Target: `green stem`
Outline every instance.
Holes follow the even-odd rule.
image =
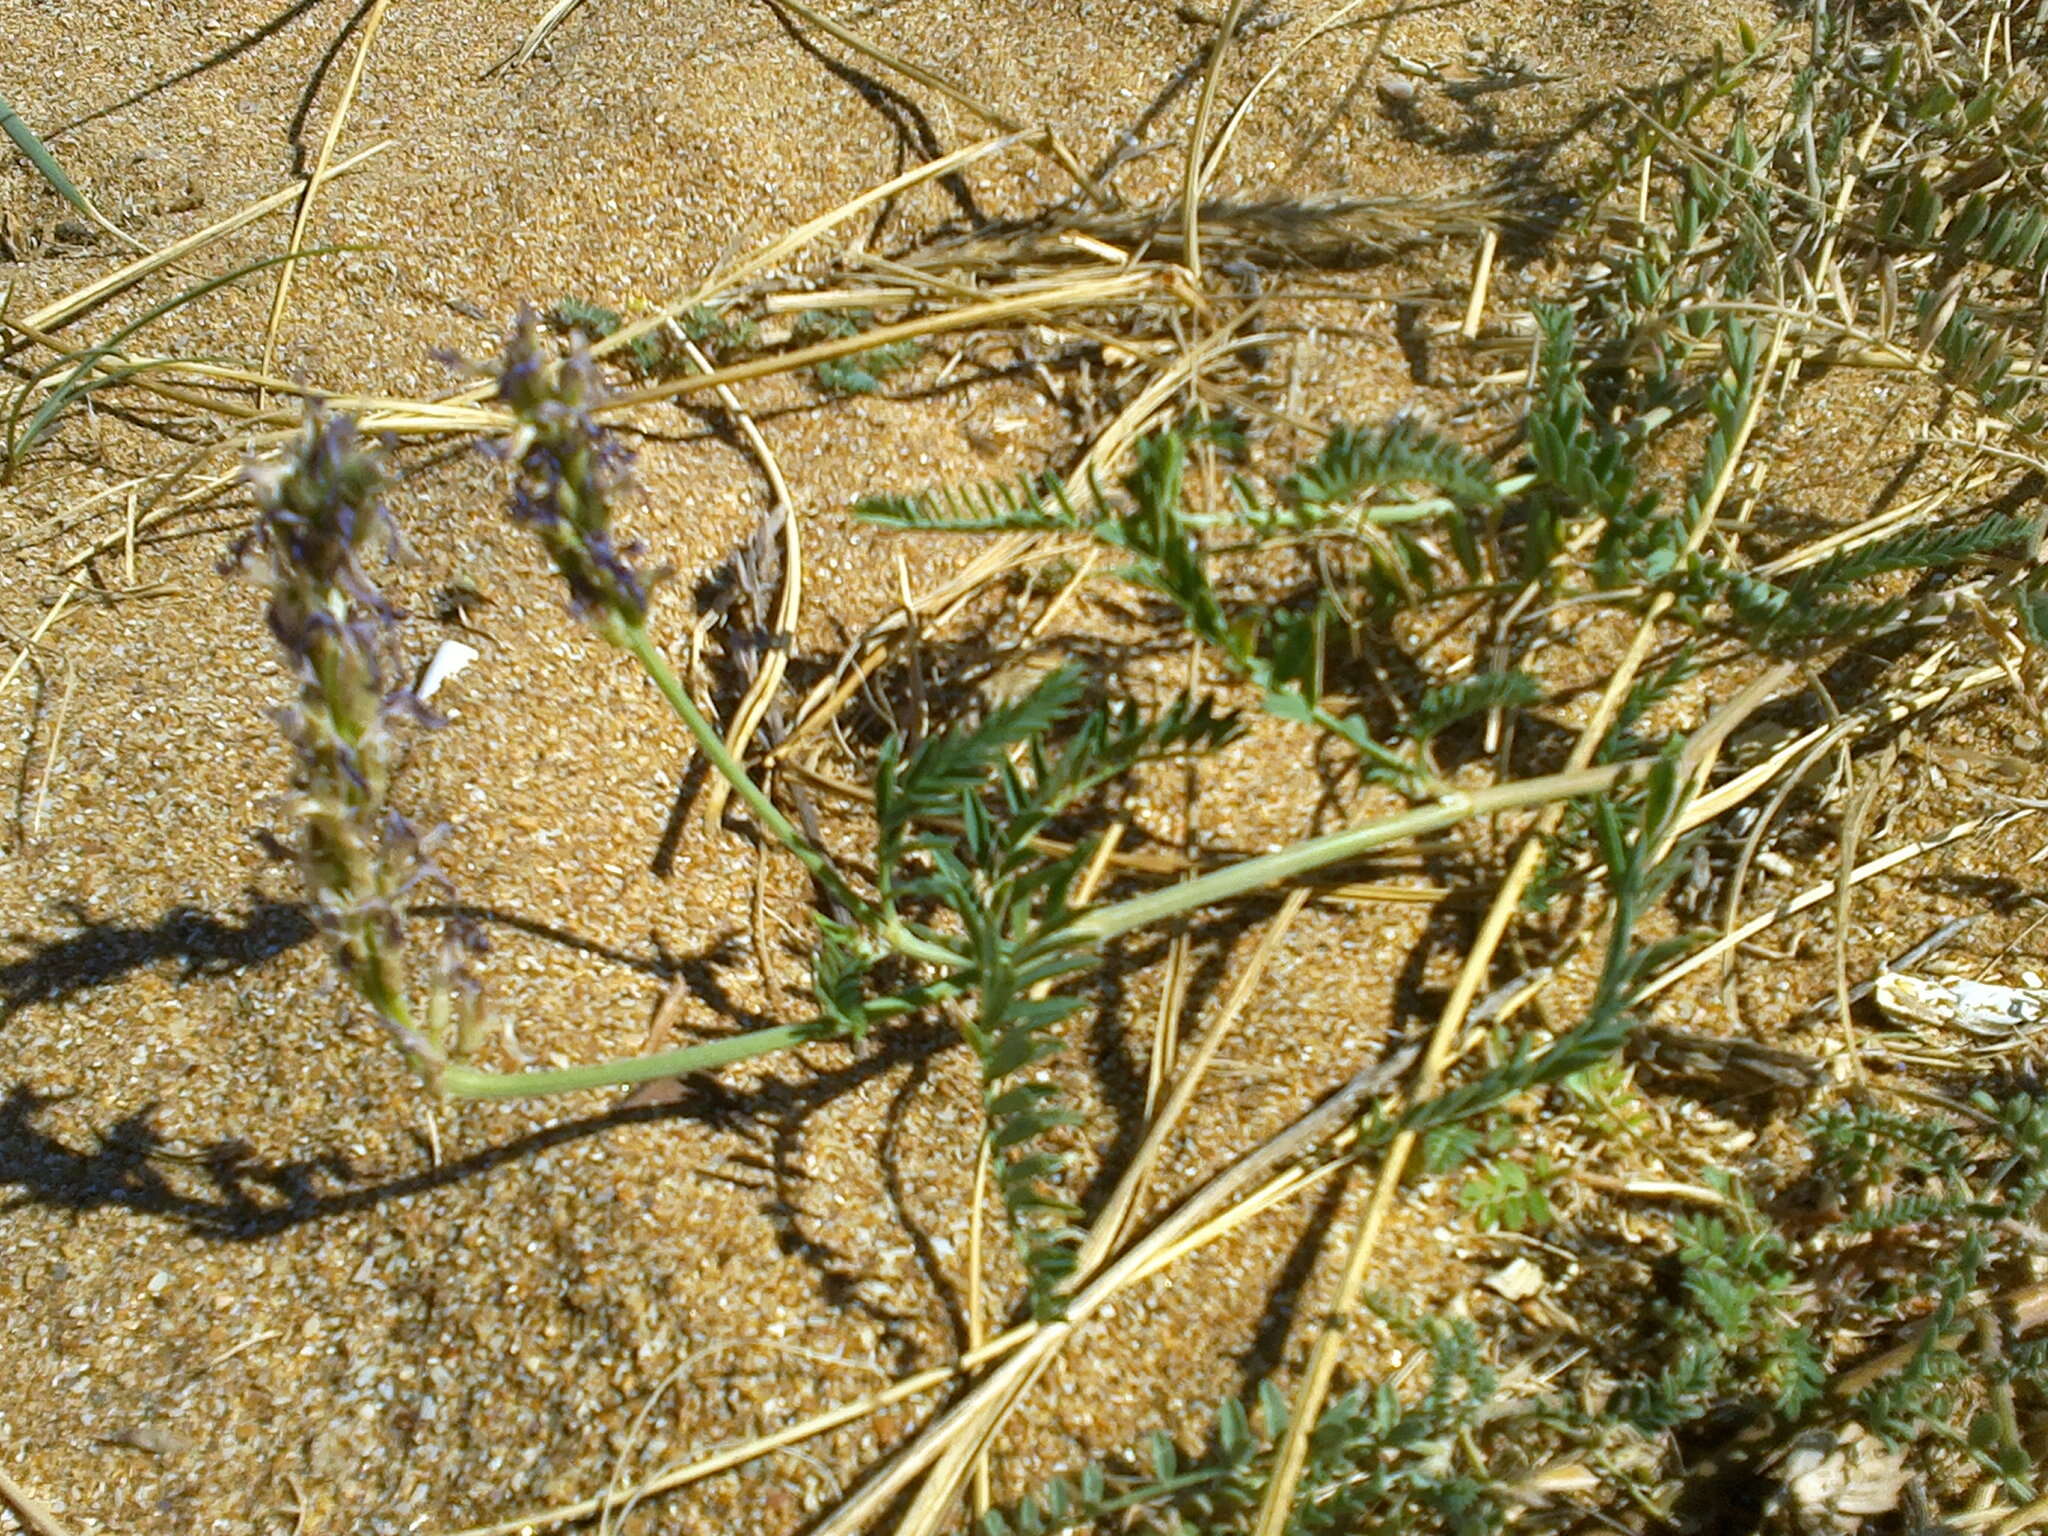
[[[1647,765],[1631,762],[1542,777],[1446,797],[1436,804],[1314,839],[1082,916],[1071,932],[1084,942],[1099,943],[1183,913],[1290,880],[1375,849],[1444,829],[1474,817],[1535,806],[1604,790]],[[458,1099],[501,1099],[536,1097],[671,1078],[785,1050],[820,1039],[817,1020],[760,1029],[681,1049],[582,1066],[501,1074],[456,1064],[441,1066],[436,1074],[443,1094]],[[901,953],[957,969],[962,957],[892,925],[888,940]],[[631,645],[665,692],[681,688],[660,658]],[[800,838],[789,843],[827,881],[837,876]],[[781,816],[754,790],[766,811],[762,818],[773,832]],[[684,696],[677,709],[686,719],[703,720]],[[715,760],[732,761],[720,742]],[[754,787],[741,774],[734,784]]]
[[[111,223],[74,184],[42,141],[12,109],[4,98],[0,98],[0,132],[4,132],[24,154],[38,172],[58,194],[101,229],[113,235],[130,248],[139,251],[146,251],[146,247]]]
[[[1441,795],[1447,792],[1434,775],[1423,772],[1396,751],[1372,739],[1362,728],[1347,729],[1344,721],[1319,704],[1312,704],[1309,713],[1315,724],[1356,748],[1396,778],[1398,784],[1417,798],[1427,795]],[[1270,688],[1267,692],[1269,702],[1276,694]]]
[[[617,627],[618,643],[637,658],[707,758],[770,834],[777,838],[831,894],[856,913],[866,911],[868,904],[851,889],[824,853],[812,846],[747,773],[691,699],[687,691],[643,626],[622,624]]]
[[[1638,761],[1549,775],[1464,793],[1450,793],[1434,804],[1305,841],[1271,854],[1251,859],[1082,915],[1069,931],[1083,943],[1099,943],[1184,913],[1291,880],[1373,850],[1448,828],[1470,818],[1549,803],[1603,790],[1649,764]]]
[[[898,920],[882,923],[881,934],[891,948],[904,957],[936,966],[949,973],[958,973],[970,965],[968,958],[941,943],[923,938]]]
[[[672,1078],[792,1048],[819,1039],[815,1022],[764,1028],[670,1051],[572,1067],[501,1074],[461,1065],[449,1065],[439,1070],[440,1086],[448,1097],[470,1099],[503,1099],[535,1097]]]

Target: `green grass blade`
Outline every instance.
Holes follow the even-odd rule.
[[[154,321],[192,301],[251,274],[279,264],[314,256],[363,249],[355,245],[316,248],[264,258],[203,281],[156,305],[100,343],[76,356],[71,372],[36,409],[24,427],[22,417],[33,389],[74,358],[61,358],[30,376],[17,392],[8,411],[4,432],[6,447],[0,459],[0,483],[11,476],[28,450],[38,441],[62,410],[83,394],[112,380],[91,378],[107,359],[117,357],[124,342]]]
[[[45,145],[11,107],[4,97],[0,97],[0,126],[54,190],[96,226],[139,252],[147,249],[116,226],[102,214],[68,176]]]

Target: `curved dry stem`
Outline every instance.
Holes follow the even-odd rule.
[[[362,22],[362,32],[351,66],[340,92],[310,175],[304,184],[287,248],[288,260],[280,266],[267,319],[260,368],[266,375],[271,369],[298,259],[303,252],[317,194],[330,175],[328,168],[351,108],[389,0],[373,0]],[[259,405],[267,403],[259,392]]]
[[[1209,126],[1221,80],[1222,68],[1244,9],[1245,0],[1230,0],[1214,39],[1188,144],[1182,203],[1183,244],[1182,261],[1197,282],[1201,275],[1200,246],[1200,207],[1203,191],[1213,167],[1206,154]]]

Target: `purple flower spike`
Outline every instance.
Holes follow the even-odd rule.
[[[422,835],[387,802],[397,716],[413,712],[409,693],[384,687],[385,664],[397,615],[363,570],[362,559],[374,544],[398,545],[397,531],[379,497],[388,479],[378,452],[363,444],[354,422],[314,407],[283,455],[245,471],[259,512],[256,528],[238,549],[235,563],[268,591],[267,623],[299,685],[296,698],[278,717],[296,757],[293,785],[302,832],[301,862],[313,916],[335,951],[340,968],[415,1062],[431,1072],[447,1061],[438,1026],[430,1039],[415,1026],[407,999],[405,919],[409,899],[420,882],[442,878],[429,855],[437,834]],[[465,1036],[473,1035],[478,1000],[466,972],[458,986]]]
[[[535,531],[568,586],[574,610],[610,638],[645,625],[649,604],[647,585],[609,531],[614,501],[630,483],[631,455],[591,414],[605,396],[596,365],[581,344],[561,359],[553,356],[541,339],[538,322],[531,312],[521,313],[497,374],[497,399],[511,408],[519,424],[501,451],[515,465],[510,511],[513,520]]]

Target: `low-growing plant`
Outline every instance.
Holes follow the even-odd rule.
[[[1993,1231],[2043,1198],[2048,1111],[2027,1094],[2002,1101],[1982,1094],[1971,1133],[1942,1116],[1904,1116],[1868,1107],[1820,1113],[1801,1127],[1810,1165],[1779,1199],[1821,1181],[1852,1208],[1835,1238],[1820,1240],[1793,1214],[1775,1215],[1733,1175],[1709,1170],[1703,1184],[1723,1201],[1713,1213],[1675,1216],[1664,1238],[1668,1288],[1617,1287],[1600,1332],[1608,1342],[1547,1389],[1506,1391],[1470,1320],[1414,1320],[1398,1303],[1374,1303],[1396,1333],[1424,1346],[1422,1389],[1354,1388],[1320,1418],[1287,1531],[1493,1533],[1544,1507],[1535,1477],[1560,1458],[1583,1458],[1650,1507],[1668,1508],[1683,1471],[1675,1431],[1719,1447],[1698,1472],[1730,1473],[1732,1456],[1763,1486],[1766,1506],[1813,1497],[1772,1482],[1790,1446],[1836,1446],[1869,1432],[1926,1478],[1944,1462],[1980,1469],[2017,1502],[2039,1496],[2038,1434],[2024,1425],[2048,1392],[2048,1342],[2025,1338],[1970,1357],[1961,1352],[1992,1261]],[[1129,1463],[1093,1463],[983,1520],[987,1536],[1130,1527],[1221,1535],[1250,1529],[1289,1407],[1271,1380],[1259,1384],[1256,1416],[1234,1399],[1219,1405],[1202,1454],[1190,1459],[1162,1434]],[[1865,1339],[1898,1328],[1912,1318],[1903,1342],[1861,1367]],[[1791,1526],[1834,1517],[1824,1505],[1791,1510]],[[1872,1198],[1903,1183],[1912,1193]]]
[[[1325,638],[1349,604],[1320,588],[1295,603],[1227,601],[1214,572],[1220,562],[1274,548],[1333,541],[1359,552],[1358,589],[1368,613],[1380,619],[1443,586],[1442,561],[1414,529],[1425,525],[1445,531],[1463,575],[1476,578],[1482,569],[1472,515],[1492,508],[1526,480],[1502,481],[1489,463],[1408,417],[1377,429],[1337,428],[1321,453],[1267,495],[1240,474],[1231,479],[1232,506],[1218,513],[1199,512],[1187,504],[1188,454],[1199,445],[1235,446],[1228,424],[1195,425],[1142,439],[1118,500],[1095,486],[1084,506],[1058,480],[862,498],[860,514],[887,527],[932,532],[1038,531],[1077,534],[1103,545],[1123,560],[1119,575],[1169,602],[1180,622],[1236,675],[1259,690],[1266,708],[1280,718],[1316,726],[1352,746],[1371,775],[1426,795],[1442,788],[1421,752],[1428,738],[1471,712],[1535,702],[1535,684],[1517,673],[1447,685],[1424,697],[1411,724],[1409,753],[1377,738],[1357,711],[1329,707]]]
[[[883,379],[912,365],[922,354],[922,345],[914,339],[888,343],[814,365],[813,376],[820,390],[832,395],[869,395],[879,392]],[[793,338],[800,342],[817,342],[858,336],[873,320],[870,311],[828,311],[812,309],[799,313],[793,327]]]
[[[1547,1190],[1562,1173],[1540,1150],[1523,1159],[1500,1157],[1476,1169],[1458,1190],[1458,1203],[1472,1214],[1482,1228],[1521,1232],[1547,1228],[1556,1219]]]
[[[1471,1534],[1501,1529],[1513,1504],[1505,1469],[1479,1467],[1467,1454],[1473,1433],[1484,1426],[1525,1421],[1528,1408],[1498,1398],[1499,1376],[1486,1365],[1477,1329],[1468,1321],[1412,1320],[1392,1304],[1379,1309],[1394,1330],[1422,1347],[1425,1387],[1412,1401],[1388,1384],[1350,1391],[1328,1404],[1317,1421],[1290,1533],[1392,1533],[1431,1528]],[[1041,1536],[1087,1528],[1149,1529],[1220,1536],[1249,1529],[1288,1423],[1289,1401],[1274,1382],[1261,1382],[1251,1411],[1235,1397],[1218,1405],[1208,1446],[1199,1458],[1186,1459],[1171,1438],[1158,1432],[1126,1469],[1092,1464],[1072,1479],[1055,1479],[1037,1494],[982,1517],[981,1536]]]
[[[613,520],[629,485],[630,455],[596,418],[604,386],[586,350],[553,351],[529,315],[490,374],[516,428],[492,450],[510,471],[509,516],[540,544],[592,635],[638,662],[711,767],[725,778],[765,834],[803,864],[831,909],[815,912],[814,1017],[673,1051],[576,1067],[497,1074],[474,1064],[483,1033],[478,992],[466,968],[434,973],[424,1006],[414,1004],[404,939],[409,898],[429,872],[423,853],[441,834],[416,835],[390,804],[389,740],[419,710],[406,691],[385,685],[395,616],[358,558],[365,542],[391,523],[377,496],[388,471],[345,419],[316,413],[285,455],[250,472],[261,512],[253,566],[270,593],[270,626],[301,679],[299,713],[319,728],[295,726],[307,881],[345,975],[427,1081],[453,1097],[519,1097],[670,1077],[825,1039],[859,1040],[880,1023],[942,1008],[980,1060],[996,1178],[1040,1316],[1055,1316],[1074,1261],[1073,1207],[1059,1191],[1060,1157],[1040,1139],[1075,1120],[1039,1069],[1060,1046],[1059,1026],[1080,1004],[1068,983],[1114,938],[1481,815],[1599,791],[1622,780],[1629,765],[1558,774],[1455,795],[1107,905],[1078,907],[1071,893],[1097,842],[1085,836],[1057,855],[1041,851],[1048,831],[1126,785],[1143,764],[1220,749],[1237,732],[1235,718],[1206,699],[1182,698],[1155,712],[1098,699],[1073,669],[1057,669],[1019,699],[909,745],[894,737],[880,749],[873,776],[874,881],[863,885],[787,817],[731,753],[672,668],[651,629],[658,581],[640,569],[638,545],[620,542]],[[1132,485],[1164,537],[1186,442],[1173,435],[1142,445]]]
[[[1880,1106],[1882,1087],[1850,1086],[1746,1160],[1685,1156],[1628,1184],[1585,1167],[1579,1149],[1619,1161],[1670,1129],[1624,1061],[1650,983],[1703,938],[1664,926],[1673,883],[1715,848],[1684,829],[1726,742],[1664,724],[1787,655],[1807,665],[1868,654],[1983,593],[2011,605],[2021,637],[2048,649],[2048,586],[2028,566],[2040,529],[2023,495],[1936,523],[1886,524],[1771,561],[1741,473],[1799,371],[1863,364],[1910,374],[2015,445],[2040,429],[2039,308],[2048,114],[1987,62],[2041,27],[1996,4],[1945,39],[1859,41],[1840,7],[1814,8],[1810,55],[1779,71],[1777,45],[1743,29],[1740,48],[1629,104],[1602,194],[1584,211],[1602,266],[1533,306],[1512,341],[1529,380],[1493,437],[1413,411],[1341,427],[1279,465],[1256,425],[1203,408],[1134,440],[1124,473],[860,496],[858,515],[904,533],[1041,535],[1045,570],[1121,583],[1157,636],[1197,645],[1232,700],[1403,809],[1170,884],[1082,899],[1108,823],[1126,816],[1149,769],[1227,751],[1249,722],[1218,696],[1117,697],[1117,680],[1059,665],[1025,691],[883,739],[864,766],[868,819],[851,854],[794,824],[689,693],[658,633],[662,585],[620,530],[631,476],[587,342],[618,334],[618,313],[567,300],[549,316],[565,347],[525,319],[492,369],[512,519],[538,542],[595,641],[633,658],[768,842],[812,881],[809,1017],[672,1052],[551,1070],[492,1072],[472,943],[457,932],[423,959],[407,941],[440,832],[419,833],[393,803],[393,741],[429,722],[393,679],[398,626],[364,559],[392,531],[377,496],[389,468],[343,416],[315,412],[282,458],[251,470],[259,524],[245,553],[297,688],[287,714],[307,893],[342,971],[419,1074],[451,1097],[515,1097],[670,1077],[818,1041],[860,1042],[917,1014],[948,1019],[974,1062],[987,1163],[1022,1271],[1021,1313],[1055,1322],[1083,1269],[1082,1204],[1064,1150],[1087,1137],[1061,1059],[1108,943],[1484,816],[1543,807],[1541,869],[1519,891],[1537,947],[1565,932],[1599,946],[1576,1013],[1499,1022],[1411,1101],[1369,1106],[1348,1154],[1370,1159],[1419,1136],[1429,1199],[1482,1250],[1563,1256],[1611,1314],[1573,1319],[1582,1295],[1480,1290],[1426,1322],[1389,1300],[1375,1310],[1421,1356],[1415,1380],[1357,1383],[1295,1416],[1313,1427],[1301,1472],[1278,1470],[1291,1409],[1276,1380],[1222,1402],[1199,1452],[1165,1435],[983,1516],[987,1536],[1083,1529],[1473,1533],[1572,1526],[1555,1486],[1629,1500],[1662,1529],[1685,1494],[1734,1466],[1791,1502],[1790,1450],[1868,1435],[1931,1487],[1990,1487],[2017,1505],[2038,1498],[2048,1344],[2002,1324],[1997,1305],[2038,1257],[2048,1185],[2048,1115],[2025,1084],[1957,1095],[1929,1114]],[[1513,777],[1583,702],[1577,616],[1621,620],[1638,641],[1565,772]],[[908,342],[821,364],[813,380],[827,394],[870,393],[919,355]],[[716,361],[760,341],[733,312],[691,311],[674,324]],[[644,376],[693,366],[654,330],[616,360]],[[867,312],[805,311],[796,341],[859,338]],[[1519,1318],[1541,1323],[1541,1369],[1507,1363]],[[1940,279],[1898,305],[1899,262]]]
[[[731,317],[702,304],[686,310],[673,322],[633,336],[623,352],[632,371],[644,378],[659,379],[696,371],[697,366],[680,341],[695,342],[714,363],[723,362],[757,347],[760,328],[746,316]],[[548,326],[565,337],[581,336],[587,343],[609,339],[625,325],[625,318],[614,309],[572,296],[557,301],[546,313]]]

